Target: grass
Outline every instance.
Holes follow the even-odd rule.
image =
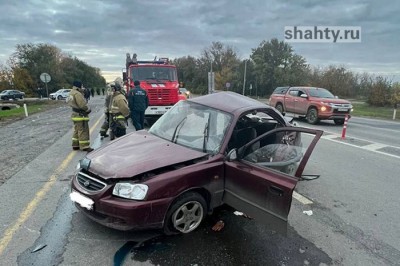
[[[26,102],[25,102],[27,106],[28,114],[29,115],[50,109],[57,107],[63,104],[65,104],[65,102],[55,101],[42,101],[38,100],[40,101]],[[9,121],[21,119],[21,118],[25,117],[25,111],[23,106],[23,102],[19,101],[15,103],[21,106],[20,108],[16,108],[9,110],[0,110],[0,121],[5,121],[5,120]]]
[[[353,103],[353,110],[352,115],[356,116],[360,116],[377,118],[388,119],[392,120],[393,116],[393,108],[391,107],[377,107],[371,106],[365,103]],[[400,109],[398,109],[396,115],[396,121],[400,121]]]

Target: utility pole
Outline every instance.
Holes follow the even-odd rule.
[[[246,78],[247,64],[247,58],[245,61],[244,75],[243,88],[242,95],[246,94],[245,93]]]

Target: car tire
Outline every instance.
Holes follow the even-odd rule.
[[[276,104],[275,108],[282,114],[284,114],[284,109],[282,104],[278,103],[279,104]]]
[[[188,192],[177,198],[171,206],[168,211],[165,217],[163,232],[167,235],[182,234],[186,234],[191,232],[198,228],[201,223],[205,217],[207,212],[206,210],[207,206],[206,202],[203,197],[199,194],[195,192]]]
[[[318,116],[318,112],[316,108],[310,108],[307,112],[306,119],[309,124],[317,124],[319,121]]]
[[[346,119],[334,119],[334,123],[337,125],[343,125],[345,120]]]
[[[57,98],[57,100],[62,100],[62,96],[60,94]]]
[[[9,100],[9,97],[5,96],[4,98],[3,96],[3,100]]]

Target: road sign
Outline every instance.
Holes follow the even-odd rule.
[[[41,81],[45,83],[47,83],[51,81],[51,77],[50,75],[46,73],[42,73],[40,76]]]
[[[230,88],[231,84],[228,82],[225,84],[226,88]]]
[[[252,84],[250,84],[249,90],[252,90]]]
[[[40,76],[41,81],[45,83],[46,87],[47,98],[49,98],[48,87],[47,88],[47,83],[51,81],[51,77],[50,75],[46,73],[42,73]]]

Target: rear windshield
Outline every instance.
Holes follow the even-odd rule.
[[[285,94],[287,91],[289,87],[278,87],[274,90],[273,94]]]

